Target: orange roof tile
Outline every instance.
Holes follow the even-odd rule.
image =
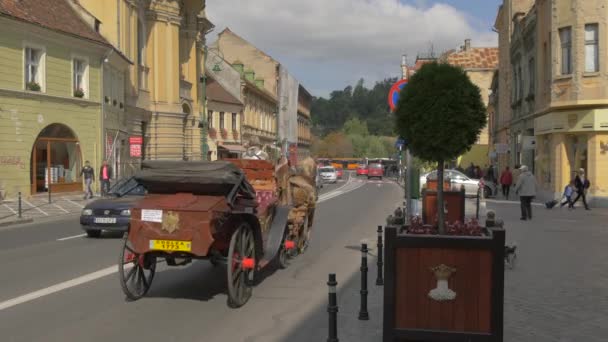
[[[498,48],[474,48],[474,47],[467,50],[462,50],[458,52],[454,52],[447,55],[446,61],[450,64],[459,66],[465,69],[496,69],[498,66]]]

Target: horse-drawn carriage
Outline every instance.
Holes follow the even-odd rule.
[[[135,177],[147,189],[147,195],[135,205],[131,212],[131,221],[128,233],[125,237],[119,263],[120,284],[127,298],[133,300],[143,297],[148,291],[155,275],[157,259],[165,259],[168,266],[186,265],[195,259],[206,259],[217,265],[226,265],[227,274],[228,304],[232,307],[239,307],[245,304],[251,296],[253,287],[256,282],[256,273],[276,260],[281,267],[287,267],[289,259],[304,251],[307,245],[314,212],[315,187],[312,182],[312,193],[304,200],[296,194],[310,191],[306,184],[294,185],[294,181],[304,179],[305,184],[308,177],[290,174],[287,164],[277,167],[265,160],[230,160],[210,162],[152,161],[143,163],[142,169]]]

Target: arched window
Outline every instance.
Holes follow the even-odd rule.
[[[72,130],[68,127],[62,124],[51,124],[43,129],[38,136],[32,149],[31,165],[32,193],[45,192],[51,189],[51,192],[59,192],[78,191],[82,190],[82,184],[80,174],[82,166],[80,147],[78,139]]]

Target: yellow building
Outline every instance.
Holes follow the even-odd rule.
[[[244,74],[245,79],[250,82],[249,88],[255,90],[256,81],[264,91],[264,96],[257,90],[250,95],[260,96],[260,102],[258,107],[262,108],[262,114],[256,114],[256,101],[248,105],[253,109],[248,111],[245,101],[245,127],[243,139],[246,143],[249,137],[256,136],[263,144],[288,143],[297,155],[298,159],[309,155],[311,136],[310,130],[312,125],[310,114],[312,95],[296,80],[290,75],[282,64],[249,42],[226,27],[218,36],[218,40],[210,45],[222,53],[223,58]],[[262,119],[258,122],[256,118],[261,115]],[[271,123],[264,122],[269,119]],[[272,104],[272,108],[267,106]]]
[[[126,173],[135,168],[141,159],[197,159],[206,158],[206,137],[199,123],[205,122],[205,103],[199,100],[203,95],[200,78],[204,73],[204,57],[205,35],[214,27],[205,16],[205,1],[197,0],[171,1],[154,0],[146,1],[118,0],[80,0],[80,4],[93,16],[101,22],[99,32],[132,62],[124,74],[124,92],[125,102],[123,111],[115,115],[105,114],[104,126],[106,157],[112,161],[118,171]],[[131,157],[128,138],[143,136],[142,156]],[[103,96],[113,104],[113,87]]]
[[[81,191],[83,187],[80,172],[85,161],[89,160],[97,172],[101,163],[103,149],[101,145],[102,95],[103,64],[127,65],[128,61],[116,51],[95,29],[99,27],[99,23],[91,18],[87,21],[78,14],[83,10],[77,3],[63,0],[52,0],[44,1],[24,0],[20,1],[0,1],[0,198],[15,198],[19,192],[26,196],[46,191],[57,192]]]
[[[505,0],[498,13],[497,22],[504,22],[499,28],[499,36],[509,35],[509,47],[500,46],[501,50],[508,48],[511,59],[507,69],[499,72],[509,78],[511,86],[505,89],[498,85],[499,99],[508,98],[511,106],[507,119],[498,119],[506,124],[504,129],[511,156],[511,164],[523,163],[532,168],[542,189],[538,198],[553,198],[559,196],[576,171],[583,167],[591,184],[589,199],[595,206],[608,206],[608,131],[608,89],[605,73],[608,48],[601,43],[602,31],[608,24],[608,12],[596,10],[604,5],[604,0],[550,2],[545,0],[529,1]],[[498,116],[506,115],[502,105]],[[504,25],[509,19],[513,25]]]
[[[498,66],[498,48],[492,47],[472,47],[470,39],[466,39],[464,44],[460,50],[446,53],[441,59],[450,64],[463,68],[468,76],[475,85],[479,87],[484,105],[488,108],[489,102],[489,90],[491,86],[494,73]],[[480,134],[476,143],[472,146],[471,150],[458,159],[458,163],[461,167],[465,168],[473,163],[482,167],[489,164],[489,145],[488,126],[486,126]]]

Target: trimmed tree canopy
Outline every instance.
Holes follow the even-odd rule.
[[[410,147],[416,156],[426,161],[444,161],[453,159],[465,153],[476,142],[481,130],[485,127],[487,120],[485,107],[482,101],[479,88],[473,84],[463,69],[448,64],[430,63],[423,66],[415,73],[401,92],[399,101],[396,111],[396,120],[398,133],[407,140]]]

